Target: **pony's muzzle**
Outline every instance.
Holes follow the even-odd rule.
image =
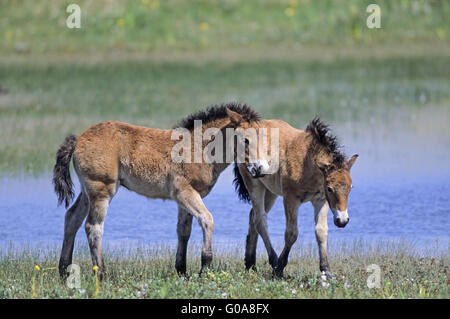
[[[349,218],[347,210],[343,211],[341,211],[337,210],[334,215],[334,224],[338,227],[342,228],[346,226],[349,221]]]
[[[266,175],[269,169],[269,165],[267,161],[265,160],[257,160],[257,161],[247,164],[247,169],[253,178],[257,178],[262,177]]]

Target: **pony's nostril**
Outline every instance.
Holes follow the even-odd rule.
[[[344,220],[338,217],[338,218],[335,219],[335,225],[339,227],[345,227],[349,220],[349,218],[348,218]]]

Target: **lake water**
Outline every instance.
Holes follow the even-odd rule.
[[[394,242],[407,240],[420,254],[437,255],[449,253],[450,205],[450,160],[449,107],[435,109],[431,108],[391,112],[392,116],[369,118],[366,122],[358,124],[352,122],[334,123],[333,127],[344,145],[347,155],[357,152],[360,156],[352,171],[354,187],[350,195],[349,204],[350,223],[342,230],[333,225],[331,212],[329,216],[329,243],[351,242],[356,240],[375,241],[380,239]],[[53,192],[49,174],[36,178],[29,177],[15,178],[3,177],[0,181],[0,244],[5,245],[12,242],[16,245],[33,242],[43,245],[47,243],[62,243],[65,208],[56,207],[56,196]],[[176,230],[177,208],[173,201],[150,200],[121,188],[111,203],[105,223],[104,242],[109,243],[167,244],[176,246]],[[248,224],[249,205],[239,202],[232,186],[232,171],[230,166],[221,176],[213,190],[205,199],[206,205],[212,213],[215,221],[214,238],[215,245],[234,244],[244,247]],[[269,229],[272,241],[278,249],[283,246],[285,223],[282,201],[280,197],[268,217]],[[312,205],[308,203],[299,208],[299,239],[295,247],[315,240]],[[201,228],[194,222],[191,241],[201,243]],[[77,236],[77,242],[86,242],[86,236],[82,227]],[[259,249],[264,246],[260,238]],[[78,182],[75,176],[74,181],[78,188]]]

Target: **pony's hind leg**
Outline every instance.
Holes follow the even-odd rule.
[[[211,214],[204,204],[199,193],[189,186],[184,186],[183,189],[177,188],[174,192],[173,197],[177,202],[180,205],[195,217],[198,221],[203,233],[203,244],[201,258],[201,269],[200,273],[211,264],[213,258],[211,245],[212,239],[212,234],[214,226],[213,218]]]
[[[253,186],[250,195],[253,207],[254,217],[252,221],[258,233],[262,238],[266,248],[268,255],[269,259],[269,263],[275,270],[279,259],[271,243],[268,231],[267,218],[267,214],[265,208],[265,198],[266,188],[261,184],[257,184]]]
[[[88,216],[85,225],[85,229],[90,249],[93,266],[97,266],[97,273],[100,279],[102,279],[105,271],[105,268],[103,260],[102,245],[102,239],[104,226],[104,222],[110,201],[116,192],[117,188],[116,183],[106,184],[99,182],[93,183],[86,188],[89,189],[89,197],[90,207]]]
[[[178,221],[177,226],[178,244],[176,258],[176,262],[175,266],[177,271],[180,276],[184,276],[186,273],[186,261],[187,247],[188,241],[190,237],[192,225],[192,220],[193,216],[187,211],[183,208],[179,206],[178,209]]]
[[[64,237],[62,249],[60,258],[59,263],[59,270],[60,276],[64,278],[67,274],[67,268],[72,262],[72,258],[74,246],[74,242],[76,234],[82,223],[88,214],[89,204],[87,196],[83,193],[81,193],[75,202],[66,213],[65,218],[64,233]]]
[[[245,261],[245,265],[247,270],[251,269],[256,270],[256,253],[258,237],[258,232],[254,222],[255,221],[254,210],[252,209],[249,215],[249,227],[248,234],[246,240]],[[274,204],[276,200],[277,196],[266,189],[265,198],[265,210],[268,214]]]

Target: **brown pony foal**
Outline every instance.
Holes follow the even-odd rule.
[[[75,235],[82,223],[86,219],[85,228],[89,244],[93,265],[98,267],[98,273],[101,278],[105,270],[102,252],[102,240],[104,221],[110,202],[120,186],[127,188],[150,198],[172,199],[178,203],[178,223],[177,227],[178,243],[176,258],[176,269],[179,274],[186,274],[186,256],[187,244],[190,236],[193,215],[198,221],[203,231],[203,244],[201,257],[202,269],[210,264],[212,258],[211,241],[214,224],[212,215],[205,206],[202,200],[211,190],[221,173],[229,164],[225,160],[221,162],[177,163],[171,159],[173,148],[177,142],[171,138],[173,131],[135,126],[120,122],[102,122],[89,128],[78,137],[71,135],[67,137],[57,153],[53,181],[60,203],[65,202],[66,208],[73,197],[73,186],[70,176],[70,162],[72,157],[75,171],[81,184],[81,193],[67,212],[65,218],[64,238],[59,265],[60,276],[66,276],[67,268],[72,262]],[[193,130],[195,120],[201,120],[203,133],[207,128],[214,128],[226,135],[227,128],[238,128],[247,129],[259,121],[259,115],[248,106],[231,103],[226,105],[215,106],[203,111],[191,115],[180,122],[178,127]],[[203,146],[209,142],[201,141]],[[193,138],[188,144],[194,144]]]
[[[275,275],[283,277],[283,270],[287,264],[290,250],[297,238],[298,234],[297,218],[299,206],[303,203],[310,201],[314,207],[315,233],[319,249],[320,261],[320,270],[331,277],[330,269],[327,257],[327,237],[328,233],[327,216],[330,207],[333,213],[335,226],[345,227],[349,220],[347,209],[348,196],[352,186],[350,169],[359,155],[353,155],[350,160],[346,160],[344,155],[340,152],[336,137],[330,135],[328,127],[317,118],[310,122],[305,130],[299,130],[280,120],[261,120],[258,126],[270,129],[279,128],[279,168],[276,173],[265,175],[259,178],[250,175],[245,165],[239,164],[235,165],[235,186],[241,199],[253,203],[250,213],[248,234],[246,244],[245,263],[247,269],[255,267],[258,233],[262,237],[269,256],[269,262],[273,268]],[[266,219],[266,215],[273,206],[278,195],[283,197],[286,220],[285,247],[278,258],[269,239]]]

